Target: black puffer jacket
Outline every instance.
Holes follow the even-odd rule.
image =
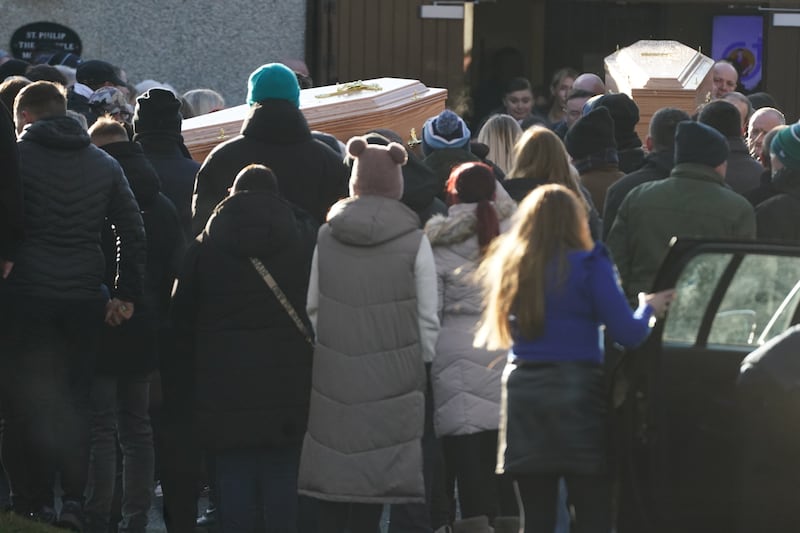
[[[756,207],[779,193],[775,190],[772,184],[772,173],[771,168],[765,168],[760,177],[758,187],[744,194],[744,197],[755,207]]]
[[[0,213],[0,259],[14,259],[17,250],[24,236],[24,212],[23,207],[22,184],[19,170],[16,134],[13,121],[10,114],[4,104],[0,102],[0,170]]]
[[[265,446],[271,447],[300,446],[306,427],[310,394],[312,349],[280,303],[250,262],[249,257],[258,257],[272,275],[300,317],[308,324],[305,305],[311,260],[316,239],[317,225],[311,216],[271,192],[239,192],[223,201],[212,216],[204,232],[190,248],[173,299],[172,316],[180,348],[178,365],[194,375],[195,383],[187,397],[193,396],[196,427],[205,447],[215,450]],[[164,391],[166,401],[171,391]]]
[[[192,204],[192,193],[196,177],[201,165],[192,159],[184,144],[182,136],[176,133],[155,131],[154,132],[138,133],[134,135],[134,140],[140,143],[147,158],[155,169],[161,181],[161,191],[173,204],[178,212],[182,228],[187,240],[193,239],[196,234],[191,231]]]
[[[124,300],[139,303],[141,297],[146,257],[145,231],[136,201],[120,166],[113,158],[91,144],[87,132],[72,118],[61,116],[38,120],[24,131],[18,143],[24,190],[26,217],[26,238],[19,250],[16,263],[7,284],[10,291],[40,298],[67,299],[101,299],[105,268],[105,259],[101,244],[101,235],[107,220],[115,225],[120,242],[117,285],[112,288],[112,295]]]
[[[324,222],[328,209],[339,199],[347,196],[349,172],[339,156],[325,144],[312,138],[306,119],[298,108],[288,101],[277,99],[268,99],[252,107],[249,115],[242,126],[241,135],[216,147],[205,160],[197,176],[193,200],[192,230],[196,235],[202,231],[214,207],[227,196],[228,190],[239,171],[249,164],[258,163],[270,167],[276,175],[282,196],[307,211],[320,223]]]
[[[143,298],[137,305],[132,319],[117,327],[104,327],[103,346],[103,356],[98,359],[98,371],[103,374],[120,376],[146,375],[157,367],[158,338],[166,336],[167,316],[172,287],[181,265],[185,243],[177,212],[171,201],[160,192],[160,184],[158,175],[145,156],[140,145],[132,142],[119,142],[106,145],[101,148],[117,160],[123,169],[140,208],[147,236],[147,259]],[[106,253],[106,275],[107,285],[113,283],[115,273],[114,252],[114,234],[108,225],[103,233],[104,249]]]
[[[762,240],[776,240],[800,244],[800,171],[784,167],[776,172],[772,178],[772,185],[778,194],[756,206],[756,217],[757,239]]]

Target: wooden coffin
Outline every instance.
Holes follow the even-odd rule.
[[[714,62],[711,58],[676,41],[660,40],[641,40],[605,58],[606,86],[611,92],[626,93],[637,103],[640,111],[640,121],[636,129],[642,140],[647,135],[650,121],[654,113],[659,109],[665,107],[672,107],[684,110],[691,115],[710,98],[712,86],[712,69]]]
[[[363,81],[301,90],[300,108],[312,129],[331,134],[343,142],[356,135],[360,135],[377,128],[391,129],[403,137],[409,146],[414,146],[416,138],[421,137],[422,126],[427,118],[437,115],[444,110],[447,93],[446,89],[428,87],[416,80],[393,78],[381,78]],[[242,123],[248,114],[250,105],[245,104],[183,121],[183,134],[185,143],[195,160],[202,162],[210,151],[218,144],[239,135]]]

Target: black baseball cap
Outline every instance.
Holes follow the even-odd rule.
[[[89,86],[96,85],[101,85],[106,82],[110,82],[115,85],[123,86],[127,84],[118,77],[115,71],[114,66],[107,62],[100,60],[91,60],[81,62],[78,66],[76,72],[76,82]]]

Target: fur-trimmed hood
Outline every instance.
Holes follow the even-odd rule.
[[[436,215],[429,220],[425,227],[425,232],[432,246],[445,246],[460,243],[475,236],[477,219],[475,213],[476,203],[466,203],[464,204],[456,204],[450,207],[447,216]],[[493,203],[498,214],[498,218],[501,223],[501,227],[504,226],[503,221],[509,219],[516,210],[517,204],[511,199],[502,198]]]

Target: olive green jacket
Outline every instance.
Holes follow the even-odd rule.
[[[626,294],[632,299],[641,291],[650,292],[659,268],[668,250],[672,237],[695,238],[754,239],[756,234],[755,213],[748,201],[725,185],[723,178],[709,166],[691,163],[683,163],[675,166],[667,179],[643,184],[635,188],[625,197],[607,238],[607,244],[619,271]]]

